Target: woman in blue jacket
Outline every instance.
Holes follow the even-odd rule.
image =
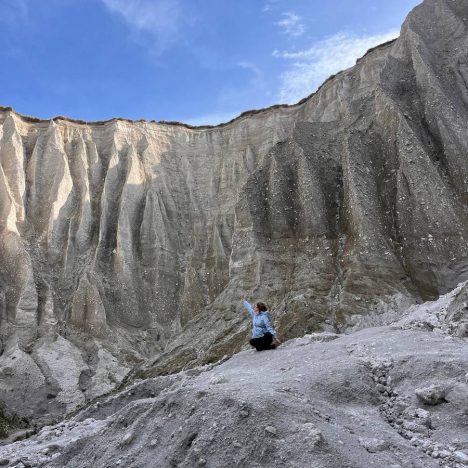
[[[246,309],[252,318],[253,323],[252,326],[252,338],[249,343],[258,351],[274,349],[281,344],[277,337],[277,333],[271,323],[270,315],[265,304],[260,302],[254,307],[245,299],[245,295],[241,293],[241,300],[243,300],[243,304]]]

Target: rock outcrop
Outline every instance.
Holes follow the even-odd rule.
[[[237,292],[242,289],[269,303],[284,339],[318,331],[342,332],[359,321],[363,314],[373,315],[440,296],[468,277],[468,128],[468,5],[466,1],[426,0],[409,15],[397,40],[371,50],[351,68],[328,80],[316,93],[297,104],[249,112],[222,126],[195,128],[181,124],[118,120],[89,123],[58,117],[47,122],[22,116],[5,107],[0,112],[0,336],[3,353],[0,357],[0,400],[26,417],[70,411],[121,382],[126,372],[145,358],[159,355],[151,372],[164,373],[212,361],[243,348],[248,326],[240,311]]]
[[[468,349],[466,339],[452,336],[439,328],[428,329],[424,323],[447,323],[447,311],[468,289],[466,284],[433,303],[425,303],[408,311],[404,321],[381,327],[369,328],[351,334],[315,333],[288,341],[274,351],[244,351],[221,363],[207,365],[171,375],[136,381],[120,392],[101,398],[81,411],[57,425],[44,427],[33,437],[0,448],[0,458],[7,466],[54,467],[171,467],[239,467],[250,466],[338,468],[370,466],[428,468],[432,467],[463,468],[468,464],[468,433],[466,423],[468,404]]]

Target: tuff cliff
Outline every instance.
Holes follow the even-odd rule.
[[[115,386],[134,365],[149,357],[158,357],[144,368],[144,375],[165,373],[213,360],[242,349],[249,326],[240,311],[238,296],[240,288],[271,304],[281,336],[289,338],[320,330],[341,332],[360,321],[363,314],[372,316],[444,294],[468,276],[468,63],[468,1],[426,0],[409,15],[397,40],[371,50],[351,68],[328,80],[316,93],[297,104],[249,112],[222,126],[194,128],[181,124],[122,120],[88,123],[58,117],[47,122],[22,116],[7,108],[0,110],[0,332],[2,342],[0,400],[26,417],[70,410]]]

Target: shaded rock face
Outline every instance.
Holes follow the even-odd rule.
[[[270,304],[281,334],[287,338],[318,330],[342,331],[360,315],[396,300],[406,303],[435,298],[468,277],[468,158],[468,108],[467,3],[447,0],[426,0],[408,16],[399,39],[371,51],[354,66],[325,83],[318,92],[298,104],[249,113],[224,126],[197,129],[181,125],[117,120],[93,124],[66,120],[38,121],[4,109],[0,113],[0,331],[5,360],[18,351],[29,367],[43,376],[43,393],[58,396],[65,388],[79,390],[72,398],[50,398],[47,411],[72,408],[124,378],[104,369],[114,368],[113,359],[129,368],[142,358],[166,351],[172,370],[213,360],[242,348],[248,328],[237,302],[239,288],[251,291],[253,296]],[[74,357],[73,383],[56,377],[62,373],[38,349],[56,346]],[[8,385],[0,396],[7,399]]]

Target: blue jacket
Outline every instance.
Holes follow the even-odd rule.
[[[252,333],[252,338],[259,338],[265,335],[268,331],[272,336],[276,337],[276,332],[271,324],[271,319],[269,311],[260,312],[257,316],[254,312],[252,305],[246,300],[244,300],[243,304],[251,316],[253,320]]]

